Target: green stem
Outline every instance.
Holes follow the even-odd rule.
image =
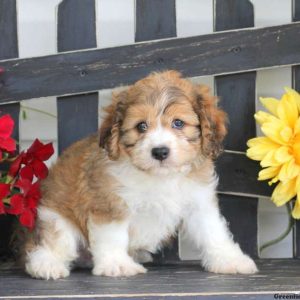
[[[291,231],[294,225],[294,220],[291,214],[291,207],[289,203],[286,203],[286,207],[289,218],[288,226],[287,227],[285,231],[278,237],[277,238],[267,242],[260,247],[259,249],[260,253],[265,249],[275,244],[276,244],[286,238]]]
[[[57,118],[57,116],[48,112],[38,109],[22,105],[21,104],[21,109],[34,111],[37,112],[41,113],[53,118]]]

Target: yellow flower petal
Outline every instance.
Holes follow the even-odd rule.
[[[259,172],[258,176],[258,180],[266,180],[277,176],[280,170],[280,167],[269,167],[264,169],[263,169]]]
[[[283,182],[285,182],[294,178],[300,174],[300,166],[296,165],[294,159],[291,159],[291,160],[283,165],[278,175],[279,180]]]
[[[296,194],[296,179],[292,179],[292,180],[285,182],[286,183],[279,182],[275,188],[272,194],[272,198],[271,196],[272,201],[277,205],[275,206],[281,206],[286,203],[293,198]]]
[[[289,96],[289,97],[293,98],[298,108],[299,113],[300,111],[300,94],[296,91],[295,90],[288,87],[286,87],[284,88],[286,92]]]
[[[300,117],[299,117],[296,122],[294,128],[294,134],[299,134],[300,132]]]
[[[254,160],[262,160],[265,156],[268,153],[272,150],[276,150],[282,146],[278,144],[265,137],[257,137],[252,139],[248,140],[247,144],[249,148],[247,151],[246,155],[250,158]]]
[[[279,102],[280,101],[274,98],[267,98],[261,97],[259,98],[264,107],[270,111],[273,115],[277,116],[277,109]]]
[[[274,156],[277,162],[282,164],[283,163],[290,161],[293,157],[289,152],[289,148],[285,146],[282,146],[276,150]]]
[[[287,94],[283,94],[282,98],[277,107],[277,114],[279,118],[280,119],[287,125],[291,128],[293,128],[298,117],[298,110],[297,105],[294,99]]]
[[[261,161],[260,164],[263,167],[280,166],[281,164],[275,157],[276,150],[270,150],[272,151],[268,151],[268,152]]]
[[[283,124],[280,120],[276,120],[278,121],[267,122],[262,125],[261,128],[264,134],[268,137],[273,141],[280,144],[284,145],[288,144],[290,137],[291,139],[292,134],[292,130],[288,127]]]
[[[266,122],[268,122],[272,121],[276,118],[270,114],[262,111],[258,111],[254,116],[255,120],[261,125]]]

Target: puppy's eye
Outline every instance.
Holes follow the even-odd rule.
[[[146,130],[147,132],[148,126],[146,122],[141,122],[136,125],[137,130],[141,133],[144,133]]]
[[[173,120],[172,124],[172,128],[177,129],[182,129],[184,127],[184,123],[183,121],[179,119],[174,119],[176,120]]]

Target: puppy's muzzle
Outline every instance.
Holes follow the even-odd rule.
[[[152,148],[151,154],[152,152],[152,157],[157,160],[161,160],[160,161],[164,160],[169,156],[170,150],[168,147],[154,147],[156,148]]]

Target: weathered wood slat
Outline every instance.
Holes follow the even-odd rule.
[[[16,0],[2,0],[0,3],[0,59],[6,59],[19,57],[18,56],[17,23],[16,14]],[[2,258],[11,256],[11,248],[9,245],[10,239],[12,232],[14,217],[10,216],[0,215],[0,257]],[[8,113],[11,115],[15,122],[15,126],[14,131],[12,135],[14,139],[19,140],[19,115],[20,107],[19,103],[13,103],[15,104],[1,105],[0,108],[1,115]],[[0,76],[0,88],[3,83]],[[8,167],[1,165],[1,168],[5,169]]]
[[[259,181],[257,179],[257,175],[260,169],[260,167],[258,163],[247,158],[245,154],[237,154],[230,152],[224,152],[218,159],[216,163],[216,169],[219,176],[219,180],[218,191],[224,193],[230,193],[238,195],[243,195],[251,197],[266,196],[266,197],[270,196],[272,192],[272,188],[265,182]]]
[[[176,17],[175,0],[136,0],[136,25],[135,40],[136,42],[167,38],[170,37],[176,37]]]
[[[6,102],[48,96],[63,95],[88,92],[106,88],[111,88],[119,85],[132,83],[152,71],[160,69],[176,69],[183,72],[184,76],[195,76],[239,72],[243,71],[278,66],[300,64],[300,23],[299,23],[264,28],[232,31],[192,37],[152,42],[147,42],[126,46],[68,53],[49,56],[1,62],[0,63],[6,70],[6,74],[3,78],[4,84],[0,90],[0,102]]]
[[[58,51],[62,51],[96,47],[96,31],[95,0],[65,0],[60,3],[58,10]],[[85,95],[77,95],[66,97],[60,97],[57,99],[58,121],[58,139],[59,153],[68,146],[74,142],[86,136],[91,133],[96,132],[98,127],[98,92]],[[85,75],[83,71],[82,76]]]
[[[201,299],[210,295],[222,300],[227,299],[272,299],[275,293],[286,293],[292,291],[299,291],[300,260],[285,259],[287,260],[266,260],[256,261],[261,273],[252,275],[223,275],[206,272],[196,262],[175,264],[162,266],[154,266],[148,267],[148,273],[131,277],[115,278],[92,276],[90,270],[76,270],[72,272],[70,277],[56,281],[34,280],[20,270],[10,269],[0,271],[0,299],[11,299],[15,296],[19,296],[19,299],[33,299],[33,295],[38,298],[42,296],[46,299],[62,299],[66,298],[73,299],[183,299]],[[269,298],[262,298],[265,294]]]
[[[251,137],[256,136],[256,129],[253,117],[255,110],[255,88],[256,72],[249,72],[240,74],[215,77],[216,93],[221,99],[220,104],[227,113],[229,118],[229,122],[228,135],[225,141],[225,149],[237,151],[246,151],[246,141]],[[222,212],[229,223],[232,232],[236,241],[238,241],[244,251],[252,256],[257,257],[257,209],[258,199],[254,198],[233,196],[234,195],[220,195],[220,200]],[[254,11],[253,6],[249,0],[215,0],[215,30],[224,30],[250,27],[254,27]],[[240,154],[225,154],[219,163],[218,167],[220,174],[220,186],[225,183],[233,189],[236,188],[253,193],[249,188],[249,181],[254,180],[254,186],[256,186],[257,173],[249,175],[249,170],[245,168],[241,170],[238,162],[242,161],[247,158]]]
[[[16,9],[16,0],[1,0],[0,3],[0,60],[9,59],[18,57],[18,49],[17,28],[17,23],[16,18],[17,14]]]
[[[294,248],[294,257],[296,258],[300,258],[300,221],[298,220],[294,229],[293,243],[294,245],[293,250]],[[292,68],[293,80],[293,86],[300,94],[300,66],[296,66]],[[293,0],[293,21],[295,22],[300,21],[300,0]]]
[[[176,35],[176,19],[175,0],[168,0],[164,1],[156,0],[136,0],[136,23],[135,42],[145,41],[162,38],[175,37]],[[171,241],[169,245],[163,249],[158,253],[154,255],[154,261],[162,264],[168,261],[175,261],[179,260],[178,239],[176,238]]]

